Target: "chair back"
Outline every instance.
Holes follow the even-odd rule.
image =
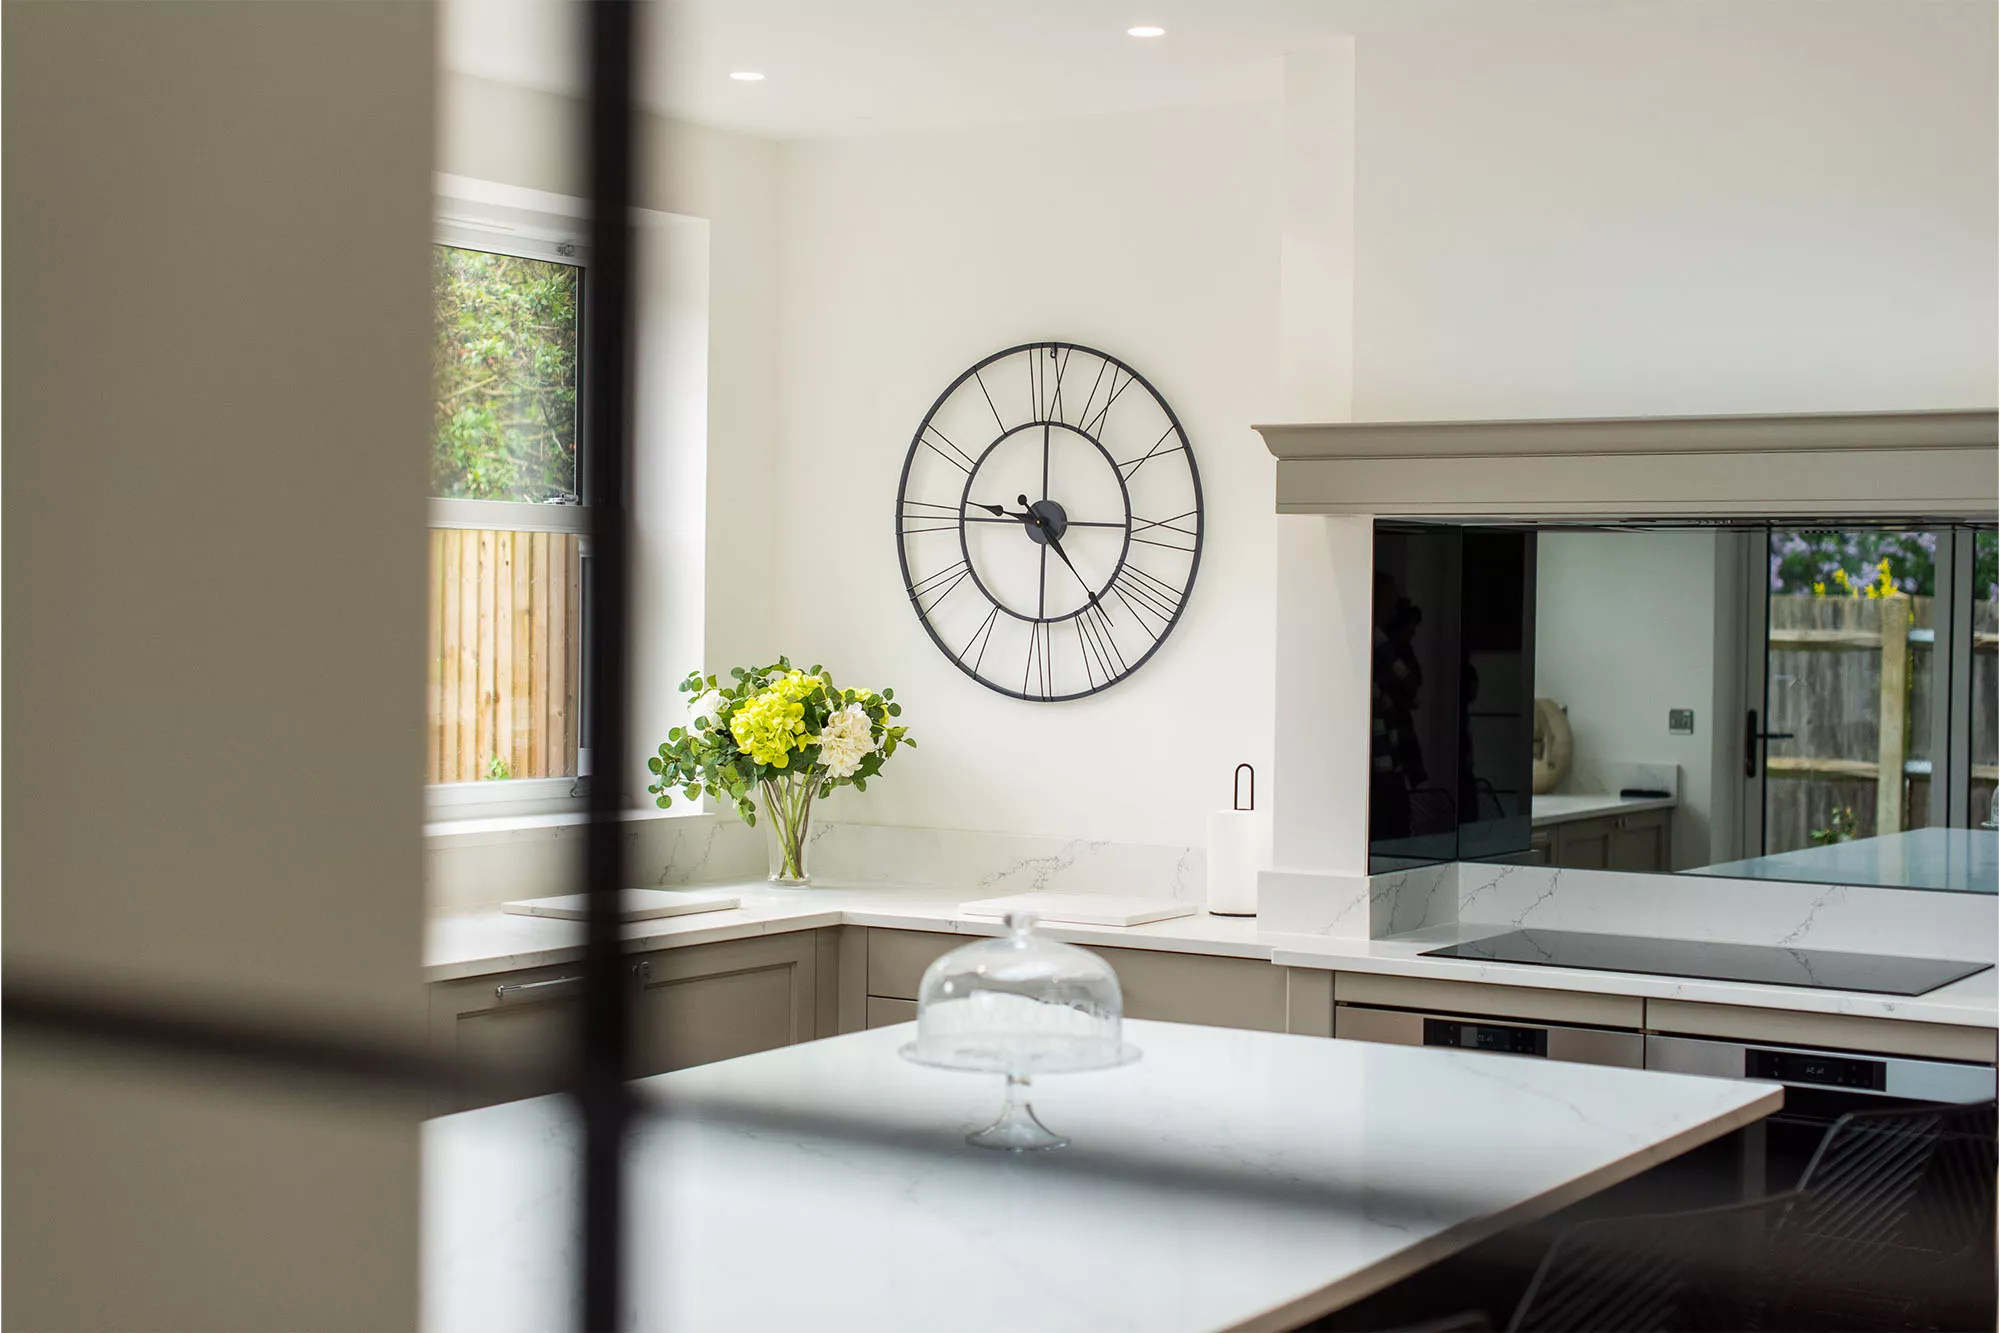
[[[1795,1317],[1829,1328],[1907,1324],[1925,1312],[1975,1309],[1991,1301],[1996,1169],[1996,1110],[1993,1101],[1978,1104],[1865,1111],[1844,1115],[1827,1133],[1800,1180],[1798,1207],[1790,1213],[1785,1245]]]
[[[1508,1333],[1741,1333],[1763,1327],[1766,1289],[1759,1279],[1770,1270],[1767,1254],[1800,1196],[1790,1193],[1746,1203],[1674,1213],[1593,1220],[1568,1229],[1555,1240],[1515,1312]]]

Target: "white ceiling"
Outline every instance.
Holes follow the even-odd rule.
[[[656,109],[690,120],[780,138],[850,135],[1026,122],[1145,108],[1277,96],[1284,53],[1382,26],[1451,22],[1452,15],[1531,6],[1542,15],[1581,5],[1603,10],[1622,0],[655,0],[643,10],[642,100]],[[568,0],[446,0],[443,63],[456,72],[558,92],[581,93],[581,6]],[[1161,38],[1132,39],[1125,28],[1152,23],[1168,30]],[[763,72],[762,83],[732,81],[736,70]]]
[[[1844,11],[1895,11],[1922,25],[1929,5],[1909,0],[647,0],[642,9],[641,98],[648,106],[684,119],[779,138],[843,136],[1029,122],[1156,107],[1279,96],[1283,55],[1345,36],[1412,30],[1465,40],[1496,25],[1534,29],[1552,42],[1615,30],[1629,20],[1679,19],[1725,47],[1737,26],[1776,21],[1838,28]],[[458,73],[573,95],[582,93],[580,0],[444,0],[442,63]],[[1160,38],[1129,38],[1124,29],[1144,23],[1167,29]],[[738,69],[765,73],[762,82],[732,81]]]

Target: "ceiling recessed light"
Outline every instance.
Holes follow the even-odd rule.
[[[764,80],[766,76],[762,72],[746,71],[731,72],[729,76],[732,80],[751,82]]]
[[[1126,31],[1129,36],[1144,38],[1159,37],[1165,35],[1165,29],[1161,27],[1148,25],[1142,25],[1129,28]]]

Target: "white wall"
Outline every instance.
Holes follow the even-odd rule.
[[[298,1023],[421,1049],[424,1011],[420,974],[424,508],[434,15],[428,4],[114,5],[86,2],[11,8],[5,18],[5,578],[6,980],[71,987],[94,1001],[188,1008],[246,1024]],[[14,1329],[394,1329],[417,1323],[418,1104],[377,1087],[331,1088],[296,1075],[239,1076],[179,1057],[53,1048],[9,1030],[5,1090],[5,1323]]]
[[[1846,0],[1685,0],[1672,4],[1527,8],[1367,34],[1357,45],[1356,418],[1423,419],[1993,406],[1996,400],[1995,10],[1988,2],[1851,3]]]
[[[868,793],[838,792],[829,815],[841,820],[1181,844],[1201,842],[1205,812],[1226,805],[1232,766],[1246,760],[1268,772],[1274,671],[1272,462],[1249,423],[1269,416],[1277,400],[1280,106],[1276,103],[1134,114],[1007,129],[787,144],[783,209],[783,428],[776,504],[759,494],[736,497],[742,542],[768,542],[777,553],[776,626],[787,652],[829,666],[843,682],[894,687],[921,747],[898,758]],[[1001,697],[963,676],[928,640],[904,594],[893,535],[897,478],[910,438],[935,396],[963,369],[993,351],[1038,338],[1101,346],[1144,373],[1182,416],[1202,472],[1208,526],[1201,570],[1182,621],[1152,661],[1121,685],[1085,701],[1037,705]]]
[[[770,541],[745,540],[746,498],[761,494],[769,484],[777,434],[779,298],[776,227],[779,147],[772,141],[650,116],[642,117],[637,202],[644,209],[708,220],[707,531],[703,635],[710,661],[731,663],[776,654],[772,597],[775,549]],[[440,78],[438,170],[487,181],[572,196],[585,194],[581,103],[569,98],[446,73]],[[638,689],[674,698],[674,686],[696,663],[690,660],[661,679],[637,680]]]
[[[1615,791],[1609,765],[1641,763],[1676,764],[1681,776],[1680,803],[1674,814],[1673,869],[1683,869],[1725,858],[1709,853],[1714,806],[1738,794],[1717,788],[1715,769],[1717,735],[1736,736],[1741,719],[1718,712],[1718,700],[1728,698],[1739,664],[1718,660],[1717,591],[1718,535],[1704,532],[1620,533],[1542,533],[1537,542],[1535,694],[1565,705],[1574,739],[1571,771],[1559,791]],[[1669,734],[1666,713],[1677,706],[1695,710],[1695,730],[1690,736]]]

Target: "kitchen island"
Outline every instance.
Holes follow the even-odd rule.
[[[2000,832],[1984,828],[1920,828],[1709,865],[1690,872],[1731,878],[1816,881],[1989,894],[2000,892]]]
[[[1036,1111],[1074,1146],[1019,1158],[966,1147],[961,1138],[998,1109],[1001,1079],[915,1068],[896,1057],[908,1025],[811,1042],[655,1077],[637,1085],[658,1112],[643,1121],[630,1153],[629,1326],[682,1333],[929,1328],[1091,1333],[1287,1329],[1350,1303],[1505,1228],[1532,1220],[1773,1112],[1783,1097],[1776,1085],[1133,1020],[1125,1029],[1145,1058],[1122,1069],[1039,1080]],[[546,1329],[569,1321],[577,1255],[576,1128],[566,1100],[548,1096],[440,1118],[424,1127],[424,1326],[434,1333]]]

